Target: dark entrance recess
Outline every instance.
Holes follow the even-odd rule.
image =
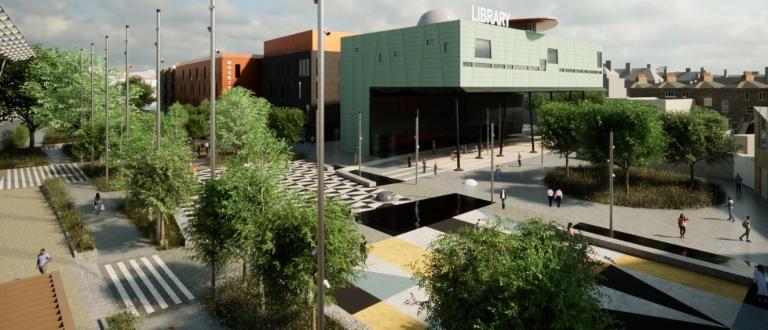
[[[376,184],[378,186],[404,182],[404,181],[387,177],[372,173],[364,171],[360,172],[357,170],[351,170],[350,173],[357,175],[370,180],[373,180]]]
[[[455,216],[492,204],[488,201],[459,194],[450,194],[398,205],[393,205],[379,208],[366,212],[359,213],[358,218],[360,223],[390,235],[398,235],[426,226],[436,226],[442,231],[438,223]]]
[[[420,135],[421,151],[430,154],[433,139],[438,148],[456,148],[456,119],[455,102],[457,95],[459,102],[459,127],[460,144],[472,149],[479,143],[485,144],[488,127],[487,122],[486,109],[490,109],[490,120],[495,123],[498,132],[500,113],[505,136],[516,135],[522,133],[523,119],[523,93],[468,93],[457,89],[443,88],[421,89],[392,89],[372,88],[370,100],[370,152],[372,156],[386,157],[414,152],[415,114],[418,108],[420,113]]]

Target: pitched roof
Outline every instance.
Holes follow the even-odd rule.
[[[59,272],[54,272],[0,284],[0,329],[8,330],[17,329],[75,329],[74,320],[71,313]]]
[[[685,87],[690,88],[721,88],[726,87],[726,86],[720,83],[713,81],[700,81],[697,83],[692,85],[688,85]]]
[[[737,83],[735,87],[738,88],[753,88],[764,89],[768,89],[768,85],[755,80],[750,80],[748,81],[744,80]]]
[[[674,81],[665,81],[655,86],[658,88],[679,88],[686,87],[689,85],[680,82]]]

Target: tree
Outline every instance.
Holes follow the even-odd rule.
[[[40,55],[25,60],[9,62],[4,69],[2,77],[0,77],[0,104],[0,121],[12,120],[17,118],[23,121],[29,132],[29,147],[33,148],[35,144],[35,133],[38,128],[47,124],[49,118],[36,107],[38,104],[37,99],[25,87],[30,80],[34,79],[33,72],[37,72],[33,67],[33,61],[39,61],[41,56],[45,59],[46,55],[39,46],[33,46],[35,53]]]
[[[655,106],[643,102],[624,100],[610,100],[602,104],[586,104],[584,115],[584,124],[579,134],[581,146],[579,153],[588,159],[594,164],[604,164],[609,158],[609,148],[608,144],[610,131],[614,131],[614,161],[622,168],[625,178],[625,193],[629,194],[629,187],[630,167],[646,164],[661,157],[665,147],[666,142],[662,127],[659,111]]]
[[[584,105],[564,102],[546,102],[539,108],[538,117],[538,131],[545,147],[556,152],[565,158],[565,162],[566,176],[569,176],[569,158],[570,154],[577,151],[581,145],[578,138],[579,130],[582,124],[583,113],[582,109]]]
[[[217,120],[217,145],[222,151],[227,150],[237,154],[243,148],[248,137],[254,131],[262,130],[266,127],[267,115],[271,106],[267,100],[262,98],[256,97],[250,90],[240,87],[235,87],[226,91],[218,100],[216,116]]]
[[[301,139],[301,134],[305,124],[306,120],[304,112],[301,109],[289,107],[272,107],[269,112],[268,121],[269,127],[274,131],[278,138],[284,139],[289,143],[295,143]]]
[[[140,110],[151,104],[151,103],[155,101],[153,87],[148,84],[144,82],[142,78],[138,76],[129,76],[129,81],[130,89],[136,91],[135,97],[132,97],[130,102],[133,107]]]
[[[431,252],[424,268],[418,269],[416,275],[418,285],[426,291],[429,300],[417,302],[421,310],[428,312],[428,319],[438,329],[600,329],[608,327],[611,321],[600,306],[596,270],[600,263],[590,257],[591,249],[587,240],[581,236],[569,237],[552,223],[548,224],[535,221],[521,223],[512,234],[503,234],[498,224],[478,230],[466,229],[444,235],[431,244]]]
[[[688,164],[691,184],[694,185],[694,169],[696,164],[701,161],[712,163],[724,160],[735,150],[729,132],[729,125],[727,119],[715,111],[701,107],[695,107],[688,113],[675,112],[666,114],[663,118],[664,131],[668,139],[668,146],[665,154],[667,161],[677,164]]]
[[[210,134],[210,102],[206,99],[201,102],[197,107],[189,104],[180,105],[187,111],[188,120],[185,125],[185,128],[189,137],[198,138],[209,138]],[[178,102],[173,104],[174,106],[178,104]]]

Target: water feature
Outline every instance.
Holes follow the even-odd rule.
[[[361,172],[357,170],[348,171],[355,175],[374,181],[379,186],[391,184],[404,182],[404,181],[387,177],[373,173],[368,172],[364,171]]]

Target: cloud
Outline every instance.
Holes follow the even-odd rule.
[[[549,33],[558,36],[599,43],[604,46],[604,58],[613,60],[618,66],[629,60],[637,67],[648,63],[667,65],[672,69],[696,68],[703,67],[716,72],[725,68],[734,73],[743,70],[762,70],[768,63],[764,58],[768,50],[765,38],[768,33],[768,9],[763,0],[720,1],[714,0],[566,0],[541,1],[519,0],[479,0],[472,2],[457,0],[431,0],[413,1],[391,0],[326,0],[326,22],[328,29],[364,33],[414,25],[422,13],[430,9],[443,7],[452,9],[462,18],[470,19],[470,9],[473,4],[504,10],[516,16],[556,16],[561,25]],[[104,0],[97,2],[90,0],[5,0],[3,5],[29,39],[49,47],[86,48],[90,40],[96,40],[98,50],[103,51],[104,35],[110,34],[110,60],[118,66],[122,61],[124,25],[131,24],[130,46],[135,69],[145,69],[154,67],[155,8],[161,8],[161,53],[166,65],[208,55],[208,34],[206,28],[209,24],[208,0]],[[309,0],[217,0],[217,48],[230,52],[261,53],[264,40],[314,28],[316,24],[316,6]]]

